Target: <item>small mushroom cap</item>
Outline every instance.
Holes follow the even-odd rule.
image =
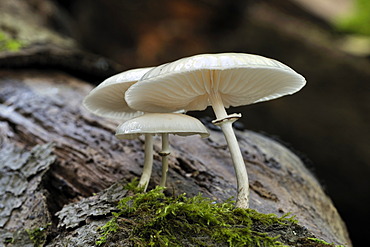
[[[126,91],[129,87],[135,83],[147,72],[153,68],[140,68],[126,71],[115,75],[105,80],[90,92],[84,99],[83,104],[87,109],[98,116],[116,119],[126,120],[144,114],[141,112],[139,112],[129,107],[124,99],[124,95]]]
[[[136,117],[125,122],[118,126],[116,130],[116,136],[121,139],[133,139],[143,134],[164,134],[162,133],[174,134],[182,136],[186,136],[199,134],[203,138],[209,136],[209,133],[205,126],[197,119],[193,117],[186,115],[178,113],[148,113],[143,115]]]
[[[125,98],[130,107],[139,110],[144,110],[148,112],[172,112],[182,108],[187,111],[196,110],[203,110],[210,105],[209,94],[213,92],[218,92],[222,100],[225,107],[246,105],[250,104],[274,99],[286,95],[292,94],[298,91],[305,85],[305,78],[292,69],[278,61],[260,56],[240,53],[223,53],[221,54],[208,54],[198,55],[182,59],[156,67],[144,75],[140,82],[132,86],[125,94]]]

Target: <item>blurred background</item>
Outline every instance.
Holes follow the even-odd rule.
[[[237,52],[257,54],[276,59],[288,65],[306,78],[308,84],[297,94],[272,101],[228,110],[229,113],[243,113],[241,121],[245,128],[262,133],[279,140],[299,154],[320,181],[346,223],[354,246],[366,246],[370,213],[370,60],[370,0],[172,0],[31,0],[27,1],[13,0],[0,0],[0,51],[15,52],[31,46],[46,46],[51,42],[66,50],[80,50],[105,58],[96,65],[102,72],[88,79],[90,83],[98,84],[107,77],[122,70],[140,67],[154,66],[184,57],[202,53]],[[63,62],[49,63],[37,60],[11,63],[7,59],[6,66],[31,66],[34,62],[45,69],[54,69],[58,64],[71,73],[82,77],[87,75]],[[213,115],[211,111],[191,113],[196,116]]]

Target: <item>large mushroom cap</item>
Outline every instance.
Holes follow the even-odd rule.
[[[292,94],[298,91],[305,85],[305,78],[292,69],[285,65],[275,60],[256,55],[233,53],[224,53],[222,54],[208,54],[198,55],[182,59],[156,67],[144,75],[140,82],[132,86],[125,94],[125,99],[132,108],[149,112],[168,112],[183,109],[187,111],[196,110],[204,110],[210,103],[208,95],[212,92],[218,92],[225,107],[246,105],[258,102],[270,100],[286,95]]]
[[[129,120],[125,122],[118,126],[116,132],[116,136],[121,139],[133,139],[143,134],[164,134],[162,133],[174,134],[182,136],[186,136],[199,134],[202,137],[208,137],[209,133],[203,124],[197,119],[190,116],[178,113],[148,113]]]
[[[91,91],[84,99],[83,104],[87,109],[98,116],[116,119],[121,119],[125,120],[143,114],[132,109],[127,104],[124,98],[124,94],[129,87],[135,83],[147,72],[153,68],[140,68],[130,70],[120,73],[108,78]]]

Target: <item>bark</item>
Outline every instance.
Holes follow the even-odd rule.
[[[113,134],[118,123],[93,116],[82,107],[81,101],[93,87],[85,82],[60,72],[26,71],[0,71],[0,78],[1,172],[0,180],[2,208],[0,212],[1,244],[13,240],[8,246],[33,246],[26,231],[44,228],[47,246],[83,246],[96,240],[96,226],[105,223],[107,215],[114,207],[114,202],[126,195],[120,185],[140,176],[144,158],[142,137],[137,140],[117,140]],[[264,213],[273,213],[280,215],[289,212],[296,215],[301,224],[316,236],[330,242],[351,245],[345,226],[332,203],[323,191],[317,180],[304,165],[299,157],[280,144],[264,136],[247,130],[236,132],[249,175],[251,191],[250,207]],[[222,201],[236,195],[236,182],[226,142],[220,130],[208,123],[212,135],[208,138],[170,136],[171,154],[169,158],[168,191],[176,194],[186,192],[189,196],[201,193],[216,200]],[[159,139],[155,139],[154,168],[149,190],[160,182],[161,167],[159,153],[161,144]],[[106,192],[98,193],[112,185],[111,189]]]
[[[14,51],[2,51],[0,54],[0,68],[21,69],[28,68],[47,69],[51,70],[54,69],[73,74],[81,78],[97,83],[111,75],[123,70],[123,66],[101,56],[95,55],[85,51],[79,46],[75,40],[60,31],[65,29],[69,30],[70,26],[68,15],[61,10],[52,1],[46,1],[32,0],[27,2],[16,0],[5,0],[0,2],[0,32],[21,43],[22,49]],[[4,41],[0,39],[0,44]],[[54,27],[53,22],[58,28]]]
[[[102,119],[88,113],[81,105],[82,98],[93,88],[83,78],[97,82],[124,69],[110,60],[81,51],[75,42],[53,31],[48,23],[61,21],[60,12],[52,2],[33,0],[32,4],[16,0],[5,0],[0,2],[0,8],[10,10],[0,17],[1,28],[13,32],[15,38],[28,40],[24,49],[11,53],[0,53],[0,163],[0,246],[37,246],[29,237],[38,232],[42,234],[38,244],[49,246],[82,246],[93,245],[97,236],[96,227],[105,223],[110,211],[114,210],[116,201],[125,196],[125,191],[120,186],[142,174],[144,138],[130,141],[121,141],[115,138],[114,133],[118,122]],[[296,215],[301,224],[317,237],[339,244],[351,245],[346,228],[332,202],[324,192],[317,180],[304,165],[299,157],[277,142],[265,136],[246,130],[235,131],[249,174],[251,192],[250,207],[264,213],[273,213],[280,215],[289,212]],[[201,193],[214,199],[222,201],[236,195],[236,181],[226,142],[220,130],[207,121],[211,134],[210,139],[170,136],[171,154],[169,158],[168,193],[195,195]],[[153,36],[139,33],[135,28],[129,36],[138,36],[138,55],[124,54],[126,64],[141,63],[145,57],[147,62],[157,62],[159,55],[150,58],[144,40]],[[161,144],[157,137],[155,144],[154,169],[149,189],[160,183],[161,165],[159,153]],[[196,52],[203,51],[201,46],[212,47],[202,32],[208,28],[211,33],[216,31],[208,25],[200,25],[193,40],[198,44]],[[219,10],[216,14],[210,14],[213,23],[223,23],[221,34],[241,20],[242,16],[235,16],[230,23],[219,17],[220,3],[212,7]],[[182,41],[184,45],[175,45],[170,51],[171,56],[178,58],[183,52],[176,53],[178,49],[193,49],[194,43],[176,36],[178,31],[172,30],[174,39]],[[259,7],[252,19],[267,23],[272,22]],[[201,13],[210,13],[208,6],[201,11],[191,19],[191,23],[197,23],[205,16]],[[260,24],[254,24],[244,32],[252,32],[265,28]],[[117,54],[117,46],[101,44],[103,48]],[[158,50],[163,53],[166,42],[160,39]],[[95,34],[122,45],[121,40]],[[236,41],[226,39],[222,44],[233,45]],[[165,35],[158,26],[153,32]],[[179,1],[181,6],[187,6],[186,1]],[[62,29],[74,28],[66,24]],[[264,37],[259,37],[264,40],[277,40]],[[88,22],[88,27],[97,27]],[[254,41],[263,44],[257,37]],[[92,37],[86,34],[84,40]],[[89,15],[90,11],[81,13]],[[184,30],[190,33],[191,28]]]

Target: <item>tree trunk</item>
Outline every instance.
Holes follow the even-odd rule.
[[[82,100],[93,87],[78,77],[98,81],[120,71],[121,67],[105,59],[80,51],[74,42],[58,35],[45,25],[45,13],[32,16],[33,8],[24,1],[5,0],[0,2],[0,7],[10,10],[0,21],[1,26],[7,27],[20,37],[27,37],[28,42],[21,51],[0,53],[0,114],[0,246],[92,246],[97,238],[96,227],[105,223],[118,200],[126,195],[121,186],[142,174],[144,138],[133,140],[118,140],[114,135],[118,122],[99,118],[87,112],[81,105]],[[351,245],[346,228],[331,201],[325,194],[317,180],[304,165],[299,157],[272,139],[247,130],[238,130],[236,134],[249,173],[251,193],[250,198],[250,207],[264,213],[273,213],[280,215],[290,212],[315,236],[334,243]],[[175,194],[186,193],[191,196],[201,193],[217,201],[222,201],[236,196],[236,180],[226,142],[220,130],[205,120],[211,134],[208,138],[170,136],[171,154],[169,158],[168,191]],[[154,188],[160,182],[161,168],[160,155],[160,141],[157,137],[154,141],[154,171],[148,189]],[[34,1],[36,10],[53,10],[52,1]],[[38,30],[36,36],[28,30]]]
[[[86,111],[81,104],[83,98],[93,87],[85,82],[60,72],[26,71],[0,71],[0,102],[1,150],[0,169],[1,204],[0,219],[1,243],[12,242],[9,246],[32,246],[28,232],[45,228],[45,242],[53,246],[68,242],[74,244],[93,242],[92,236],[97,237],[94,226],[105,223],[104,216],[114,208],[114,202],[125,195],[125,191],[117,193],[120,189],[116,184],[125,183],[140,175],[143,163],[143,138],[122,141],[115,138],[114,133],[118,122],[110,121],[94,116]],[[351,245],[345,226],[332,203],[323,191],[320,185],[296,155],[278,143],[264,136],[246,130],[236,132],[249,175],[251,191],[250,207],[264,213],[273,213],[280,215],[290,212],[296,216],[300,223],[316,236],[330,242]],[[168,189],[176,194],[186,192],[189,196],[201,193],[220,202],[236,195],[236,181],[225,139],[219,129],[207,124],[210,128],[211,136],[207,138],[170,136],[171,153],[169,163]],[[154,169],[149,190],[160,182],[160,139],[155,139]],[[114,185],[113,192],[94,194]]]

